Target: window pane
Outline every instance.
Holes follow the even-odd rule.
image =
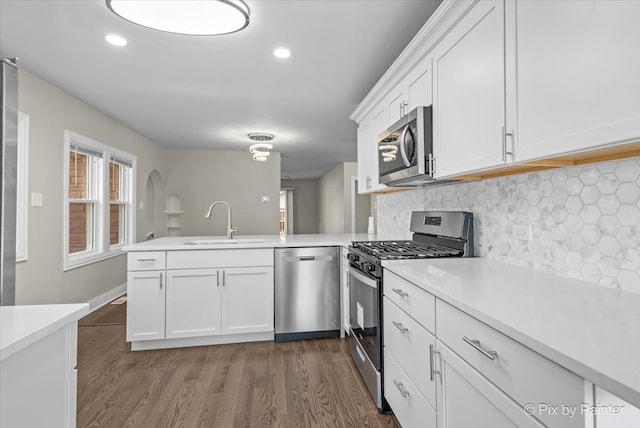
[[[119,163],[110,162],[109,173],[109,185],[110,201],[121,201],[122,199],[121,191],[122,173],[122,167]]]
[[[69,203],[69,253],[72,254],[84,251],[93,250],[94,246],[93,226],[94,222],[94,207],[93,203]]]
[[[120,244],[126,242],[125,229],[125,220],[126,204],[110,204],[110,245]]]
[[[89,183],[88,177],[89,157],[90,156],[72,151],[70,152],[69,167],[69,199],[89,199],[88,185]]]

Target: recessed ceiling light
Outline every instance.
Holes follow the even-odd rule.
[[[250,12],[248,6],[240,0],[106,0],[107,7],[116,14],[126,20],[142,26],[166,32],[189,35],[216,35],[232,33],[244,29],[249,23],[249,16]]]
[[[273,53],[274,55],[279,58],[287,58],[291,56],[291,52],[289,49],[283,48],[278,48],[273,51]]]
[[[116,46],[125,46],[128,44],[127,40],[120,36],[113,34],[108,34],[105,36],[105,40],[109,43]]]

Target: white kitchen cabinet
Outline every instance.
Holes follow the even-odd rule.
[[[443,178],[503,165],[508,160],[504,143],[505,129],[504,0],[487,0],[476,3],[471,9],[433,50],[433,106],[434,150],[437,164],[436,177]]]
[[[77,366],[77,322],[74,321],[41,338],[23,349],[3,360],[0,364],[0,426],[4,428],[58,427],[72,428],[76,426]],[[30,326],[25,321],[24,326]]]
[[[220,270],[212,269],[191,269],[187,270],[167,270],[166,297],[166,332],[165,339],[203,336],[220,334],[220,318],[221,314],[220,307],[221,301]]]
[[[440,363],[439,373],[436,377],[438,410],[437,415],[437,428],[467,428],[475,426],[498,428],[540,428],[545,427],[526,412],[516,403],[447,347],[438,340],[436,345]]]
[[[273,267],[246,267],[244,268],[226,268],[221,271],[222,276],[221,281],[222,286],[221,305],[219,310],[221,318],[221,334],[238,334],[268,332],[274,332],[274,274]]]
[[[601,388],[596,386],[594,389],[594,399],[593,406],[584,410],[595,415],[595,427],[600,428],[636,428],[640,427],[640,409]]]
[[[432,76],[431,57],[426,57],[419,62],[386,97],[387,122],[389,127],[402,117],[418,106],[428,106],[432,104]]]
[[[344,247],[341,247],[341,303],[342,311],[341,309],[342,322],[341,337],[344,337],[344,334],[350,334],[349,316],[350,312],[349,307],[349,268],[348,249]]]
[[[127,341],[131,342],[161,339],[165,339],[165,302],[166,298],[165,277],[165,270],[160,271],[130,271],[127,275]]]
[[[379,182],[378,149],[377,135],[388,127],[388,120],[384,103],[382,103],[372,110],[372,111],[359,125],[357,136],[358,183],[358,191],[360,194],[374,192],[387,187]]]
[[[640,137],[640,58],[638,53],[640,2],[603,0],[583,1],[528,1],[506,2],[507,65],[508,91],[507,129],[515,135],[515,161],[522,161],[553,156],[628,141],[637,141]]]

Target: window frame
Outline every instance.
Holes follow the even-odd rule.
[[[136,178],[137,156],[112,147],[67,129],[64,133],[63,192],[63,267],[65,271],[121,255],[124,247],[134,243],[135,235],[135,222]],[[70,156],[74,146],[88,152],[93,152],[101,154],[101,158],[96,156],[91,157],[97,159],[96,172],[92,175],[96,180],[93,233],[94,233],[94,247],[90,250],[69,254],[70,242],[69,238],[70,226],[69,212],[70,204],[81,200],[69,198],[69,180]],[[110,164],[113,159],[128,164],[127,176],[122,184],[126,187],[125,216],[125,238],[123,242],[110,246],[110,195],[109,191],[110,181]],[[87,195],[87,200],[93,198]]]
[[[16,262],[28,261],[28,216],[29,212],[28,195],[28,179],[29,175],[28,170],[29,164],[28,160],[29,154],[29,115],[22,112],[18,112],[17,166],[16,211]]]

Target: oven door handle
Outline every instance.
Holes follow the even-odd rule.
[[[349,274],[366,285],[372,288],[377,289],[378,287],[377,281],[368,277],[352,268],[349,270]]]

